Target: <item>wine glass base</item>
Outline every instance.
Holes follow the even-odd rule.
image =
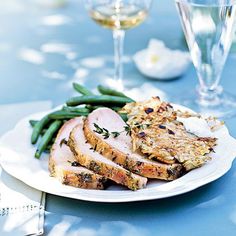
[[[230,118],[234,116],[236,116],[236,96],[224,91],[218,96],[218,103],[216,104],[205,105],[200,101],[199,96],[196,92],[197,91],[190,91],[192,92],[183,93],[186,95],[180,95],[179,98],[175,99],[175,101],[179,104],[187,107],[195,111],[196,112],[200,113],[205,116],[213,116],[221,119],[225,119]]]

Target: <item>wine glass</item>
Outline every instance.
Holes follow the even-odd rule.
[[[123,55],[123,44],[125,33],[124,31],[137,26],[143,22],[147,16],[152,0],[85,0],[85,5],[89,13],[89,15],[94,21],[100,25],[113,31],[114,47],[114,62],[115,66],[114,79],[114,87],[119,90],[124,90],[123,79],[122,57]]]
[[[178,12],[181,20],[182,26],[190,52],[192,60],[196,70],[199,81],[199,85],[197,87],[197,93],[193,93],[186,97],[182,98],[182,103],[204,114],[224,118],[230,117],[236,114],[236,98],[232,95],[224,91],[222,87],[219,83],[222,71],[230,48],[233,37],[236,13],[236,0],[175,0]]]

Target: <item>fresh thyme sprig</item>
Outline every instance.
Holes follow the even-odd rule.
[[[104,138],[105,139],[109,138],[110,137],[110,133],[107,129],[103,128],[102,128],[98,125],[95,123],[94,124],[95,130],[92,130],[95,132],[102,135]]]
[[[149,127],[150,127],[151,123],[145,123],[141,124],[139,123],[135,123],[133,126],[139,129],[145,129]]]
[[[126,135],[131,135],[131,127],[129,125],[125,125],[127,126],[124,126],[124,130],[126,133]]]
[[[120,132],[116,131],[111,132],[105,128],[101,128],[98,124],[94,123],[95,130],[92,130],[95,132],[102,135],[104,138],[105,139],[109,138],[111,135],[113,138],[117,138],[121,133],[126,132],[126,135],[130,135],[131,133],[131,129],[129,125],[125,126],[124,125],[124,130]]]

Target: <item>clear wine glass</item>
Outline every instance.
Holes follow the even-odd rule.
[[[123,47],[123,43],[125,34],[125,30],[135,27],[142,23],[146,19],[152,0],[85,0],[85,5],[89,13],[89,15],[94,21],[100,25],[113,31],[114,47],[114,62],[115,66],[114,81],[114,87],[122,91],[124,87],[123,82],[123,70],[122,65]]]
[[[194,93],[182,99],[182,103],[204,114],[224,118],[230,117],[236,114],[236,98],[223,90],[222,86],[219,85],[221,75],[231,44],[233,37],[236,13],[236,0],[176,0],[176,5],[181,21],[186,40],[190,51],[191,57],[197,73],[199,81],[199,85],[197,87],[197,93]]]

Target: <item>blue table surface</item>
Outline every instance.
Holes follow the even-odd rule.
[[[0,2],[0,105],[30,101],[49,100],[56,106],[73,94],[71,84],[75,79],[93,89],[104,77],[104,73],[111,73],[110,69],[101,71],[98,65],[91,65],[91,59],[107,58],[107,65],[111,64],[110,60],[113,54],[113,45],[111,32],[100,27],[90,20],[84,8],[82,1],[68,0],[64,7],[56,8],[43,7],[40,1],[32,0],[9,0]],[[80,201],[47,194],[45,228],[45,235],[115,236],[120,235],[124,236],[133,235],[139,236],[164,235],[236,235],[236,166],[235,161],[230,171],[219,179],[191,192],[178,196],[165,199],[130,203],[110,204]],[[131,56],[136,52],[146,47],[150,38],[157,38],[162,40],[171,48],[186,49],[181,28],[173,0],[154,0],[149,19],[137,28],[128,31],[125,40],[125,54]],[[127,87],[132,88],[148,82],[169,94],[174,98],[176,94],[193,89],[197,83],[196,74],[192,65],[185,75],[179,79],[166,82],[147,79],[139,73],[131,61],[125,64],[125,82]],[[232,52],[228,58],[222,77],[222,84],[227,91],[235,93],[236,57]],[[232,135],[236,137],[236,118],[225,121]],[[58,53],[50,47],[53,43],[62,44],[66,47]],[[90,63],[86,62],[85,58],[89,59]],[[52,49],[55,53],[48,53]]]

